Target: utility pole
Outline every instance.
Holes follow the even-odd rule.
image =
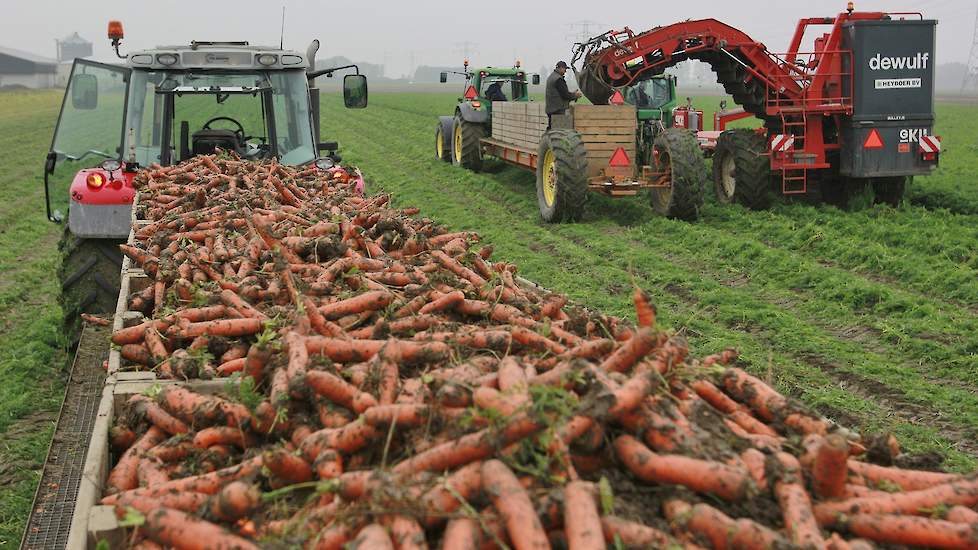
[[[978,84],[978,8],[976,8],[976,16],[973,34],[973,38],[965,75],[962,83],[961,92],[974,91]]]
[[[602,23],[590,20],[582,20],[567,24],[571,31],[570,33],[566,35],[566,38],[572,39],[577,43],[583,43],[593,37],[599,29],[602,29],[606,26]]]

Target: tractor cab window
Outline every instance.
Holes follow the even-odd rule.
[[[499,78],[486,78],[482,80],[482,90],[480,95],[490,101],[508,101],[510,98],[506,96],[503,88],[507,81],[507,79]]]
[[[656,78],[642,81],[629,87],[625,96],[625,101],[630,104],[634,105],[638,108],[653,109],[658,109],[665,105],[671,100],[669,82],[665,79],[660,79]]]
[[[125,158],[133,158],[142,165],[157,162],[176,163],[199,154],[209,154],[218,149],[231,150],[246,158],[267,158],[276,154],[283,164],[301,164],[315,159],[315,153],[308,105],[307,86],[302,70],[246,73],[135,71],[129,100]]]
[[[79,160],[84,159],[94,165],[108,158],[119,159],[122,152],[122,133],[128,69],[80,60],[74,64],[51,149],[60,159]]]

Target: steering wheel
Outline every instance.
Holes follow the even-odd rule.
[[[251,136],[245,136],[245,132],[242,124],[233,118],[225,116],[221,116],[212,118],[205,122],[202,128],[204,130],[209,130],[212,123],[220,121],[226,121],[231,123],[238,127],[233,131],[238,138],[239,142],[243,142],[248,140]]]

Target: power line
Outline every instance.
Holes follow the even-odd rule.
[[[457,42],[454,44],[455,48],[454,52],[457,54],[460,53],[464,56],[465,60],[470,58],[470,53],[472,53],[478,48],[478,44],[473,42],[467,41],[462,42]]]
[[[586,42],[595,35],[598,30],[607,27],[602,23],[590,20],[581,20],[575,22],[569,23],[568,26],[572,31],[564,37],[572,39],[576,42],[581,43]]]
[[[961,92],[975,89],[978,82],[978,8],[976,8],[976,13],[972,44],[970,51],[969,60],[967,64],[966,72],[962,83]]]

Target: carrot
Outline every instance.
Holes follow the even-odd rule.
[[[904,545],[910,545],[934,548],[978,550],[978,526],[920,517],[877,514],[859,513],[846,518],[845,526],[848,532],[877,542]]]
[[[629,369],[643,357],[655,348],[658,340],[652,329],[643,327],[636,331],[635,335],[618,348],[615,352],[601,363],[600,368],[607,371],[614,372],[624,372]]]
[[[415,455],[395,465],[392,470],[396,474],[411,474],[426,471],[440,471],[489,457],[495,450],[497,445],[507,445],[520,440],[542,429],[545,427],[523,415],[515,417],[498,433],[486,429],[463,436],[458,439],[443,443]]]
[[[106,480],[106,493],[112,494],[136,488],[138,484],[138,470],[141,454],[162,442],[167,437],[164,431],[155,426],[151,426],[134,444],[127,449],[110,472]]]
[[[454,308],[458,304],[465,300],[465,295],[460,289],[443,295],[421,307],[418,313],[423,315],[443,311]]]
[[[511,542],[516,550],[526,550],[544,548],[549,548],[549,541],[526,491],[512,472],[503,462],[493,459],[482,464],[482,476],[484,488],[506,527]]]
[[[402,515],[397,515],[384,517],[382,522],[390,531],[390,536],[395,550],[427,550],[427,545],[425,537],[425,533],[421,526],[415,519]]]
[[[211,498],[209,508],[211,517],[224,521],[233,521],[251,515],[261,502],[261,492],[254,485],[240,481],[234,481],[224,486],[216,495]]]
[[[412,427],[424,425],[428,420],[432,412],[428,405],[420,404],[390,404],[388,405],[379,405],[368,408],[363,413],[364,423],[373,426],[384,426],[395,424],[399,427]]]
[[[611,515],[601,516],[601,523],[605,542],[612,545],[619,541],[627,548],[673,548],[677,543],[671,536],[657,529]]]
[[[305,457],[309,460],[315,460],[323,450],[329,448],[348,453],[356,452],[370,444],[378,435],[377,430],[364,422],[354,421],[341,428],[327,428],[310,434],[302,440],[300,447]]]
[[[147,397],[140,394],[135,394],[128,400],[128,404],[133,407],[136,412],[144,416],[157,427],[169,434],[173,435],[186,433],[190,430],[185,423],[169,414],[164,409]]]
[[[761,418],[769,422],[774,420],[776,413],[781,413],[787,406],[787,400],[765,383],[738,368],[727,368],[722,376],[725,387],[734,397],[749,404],[758,414]]]
[[[246,358],[235,358],[220,364],[217,368],[217,373],[222,376],[229,376],[234,373],[244,371],[246,364]]]
[[[244,317],[264,320],[269,319],[265,314],[255,308],[240,296],[230,290],[225,289],[220,292],[220,297],[222,301],[228,308],[232,308]]]
[[[174,509],[194,514],[208,503],[209,495],[193,492],[180,492],[159,495],[153,497],[134,495],[121,495],[118,500],[118,506],[140,510],[152,510],[161,507]]]
[[[218,445],[233,445],[239,448],[246,449],[255,446],[256,442],[254,438],[244,433],[241,429],[225,426],[216,426],[203,429],[197,432],[193,439],[193,445],[198,448],[208,448]]]
[[[137,439],[137,434],[127,427],[119,425],[113,425],[109,431],[109,437],[110,443],[113,449],[121,452],[129,448]]]
[[[385,345],[392,345],[391,353],[399,353],[402,360],[409,363],[414,362],[430,362],[437,361],[447,358],[451,351],[448,345],[441,342],[415,342],[400,340],[392,342],[377,340],[344,340],[333,338],[311,336],[305,339],[307,351],[311,354],[322,354],[337,362],[350,362],[367,361],[374,357]]]
[[[592,483],[580,481],[572,481],[564,487],[564,518],[565,532],[570,550],[605,549],[602,525],[594,495],[596,491]]]
[[[262,466],[261,457],[257,456],[230,467],[199,475],[180,479],[173,479],[162,484],[149,488],[142,488],[107,496],[102,499],[101,503],[107,505],[114,505],[121,498],[127,498],[133,496],[157,496],[177,492],[196,492],[208,494],[215,494],[227,483],[252,476],[260,471]]]
[[[642,479],[649,482],[683,485],[697,492],[715,495],[726,500],[739,500],[751,492],[754,483],[746,471],[719,463],[676,455],[655,454],[632,436],[622,435],[615,440],[614,447],[619,457],[632,472]]]
[[[655,326],[657,312],[655,307],[652,303],[651,296],[645,291],[636,286],[633,295],[633,299],[636,310],[638,325],[639,327],[652,328]]]
[[[125,328],[115,331],[111,337],[111,342],[117,345],[134,344],[142,342],[146,329],[152,327],[159,331],[165,331],[169,325],[161,321],[148,320],[140,324]]]
[[[972,509],[960,505],[956,505],[947,510],[943,518],[951,522],[957,523],[978,524],[978,512]]]
[[[144,344],[123,344],[120,349],[120,353],[121,357],[129,361],[146,366],[152,366],[156,363],[150,352]]]
[[[825,543],[813,514],[811,501],[804,487],[804,481],[799,463],[792,455],[782,452],[775,455],[782,468],[779,478],[775,480],[774,491],[780,505],[785,526],[793,543],[803,547],[822,548]]]
[[[378,403],[384,405],[393,404],[397,397],[399,387],[400,377],[398,362],[399,358],[395,354],[388,351],[387,348],[383,348],[374,359],[379,360],[378,368],[379,372],[378,390],[379,396]]]
[[[125,255],[129,257],[147,273],[151,276],[155,276],[159,266],[159,259],[145,251],[139,249],[133,246],[126,244],[120,244],[119,248]]]
[[[776,548],[786,548],[791,545],[780,534],[749,519],[735,520],[713,507],[706,504],[691,505],[683,501],[674,499],[666,502],[664,508],[667,516],[674,527],[700,536],[711,543],[712,548],[719,550],[766,550]]]
[[[234,337],[252,335],[261,331],[263,327],[263,321],[259,319],[247,318],[236,318],[201,322],[197,323],[181,323],[167,328],[167,335],[182,338],[193,338],[204,335]]]
[[[102,326],[104,327],[111,326],[112,323],[107,319],[86,313],[82,313],[78,316],[85,322],[97,326]]]
[[[852,474],[860,476],[870,483],[877,484],[883,482],[898,485],[903,491],[911,491],[925,489],[950,482],[961,477],[953,474],[913,470],[907,470],[876,465],[851,459],[848,460],[848,467]]]
[[[291,484],[307,482],[312,479],[313,473],[312,468],[309,463],[302,458],[284,449],[280,448],[275,450],[265,452],[263,456],[263,464],[276,476]]]
[[[844,496],[847,476],[847,461],[849,454],[849,445],[845,438],[837,433],[825,437],[819,445],[816,452],[812,469],[813,488],[816,495],[823,498],[838,498]]]
[[[223,305],[189,308],[180,310],[166,317],[165,321],[172,324],[182,319],[192,322],[200,322],[220,319],[229,316],[235,317],[238,315],[229,315],[228,308]]]
[[[139,461],[137,472],[137,481],[139,486],[151,486],[164,483],[170,479],[163,469],[163,465],[161,461],[145,454]]]
[[[482,489],[482,463],[477,461],[468,464],[448,475],[437,485],[425,493],[420,500],[421,507],[425,512],[426,522],[429,527],[439,523],[459,509],[464,501],[474,498]]]
[[[218,402],[214,397],[197,394],[179,386],[170,385],[163,387],[157,397],[158,403],[167,411],[178,418],[192,425],[211,425],[220,421],[224,415]]]
[[[314,392],[358,413],[362,413],[369,408],[377,405],[377,400],[370,394],[362,391],[338,377],[325,371],[313,371],[306,372],[305,381]]]
[[[342,550],[348,542],[352,541],[355,533],[355,528],[343,522],[337,521],[326,526],[317,534],[313,540],[315,543],[314,550]]]
[[[855,498],[834,502],[823,502],[815,506],[815,515],[821,525],[831,526],[842,520],[844,515],[860,513],[871,514],[919,514],[926,510],[941,506],[949,506],[960,505],[970,507],[978,505],[978,478],[971,477],[957,480],[923,489],[874,497]]]
[[[386,530],[380,524],[370,524],[363,528],[350,544],[351,548],[366,550],[394,550],[394,546]]]
[[[475,519],[464,517],[460,517],[449,520],[442,537],[441,550],[478,550],[482,543],[482,533],[480,523]]]
[[[731,416],[730,418],[749,433],[777,437],[778,435],[776,431],[755,418],[746,410],[744,406],[734,401],[713,384],[705,379],[691,381],[690,385],[698,395],[718,410]]]
[[[210,522],[196,518],[178,510],[160,507],[152,510],[145,510],[145,523],[141,528],[149,538],[162,545],[180,550],[203,550],[207,549],[240,550],[258,550],[258,546],[248,540],[233,534]]]
[[[529,397],[526,393],[520,394],[505,394],[497,390],[487,387],[479,387],[473,392],[472,397],[473,403],[482,409],[490,410],[505,416],[511,416],[526,407],[529,403]]]
[[[192,442],[184,439],[172,438],[156,446],[147,451],[147,456],[157,458],[165,463],[172,462],[186,458],[197,450],[193,447]]]
[[[320,313],[327,319],[337,319],[352,314],[358,314],[367,311],[376,311],[384,308],[394,301],[394,295],[387,291],[370,291],[348,299],[326,305],[319,308]]]

